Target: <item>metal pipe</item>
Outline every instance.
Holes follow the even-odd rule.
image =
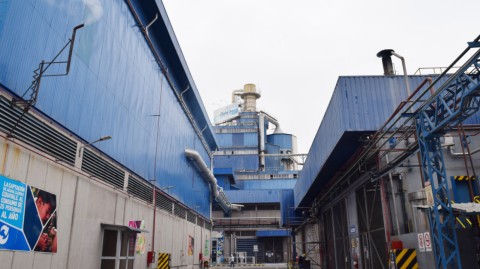
[[[191,158],[197,165],[203,174],[203,175],[212,186],[212,195],[215,197],[216,201],[223,205],[223,207],[229,210],[241,211],[242,205],[231,204],[228,199],[223,192],[223,188],[219,187],[217,184],[217,180],[214,176],[212,172],[206,165],[202,158],[198,152],[194,150],[186,148],[185,150],[185,154],[187,158]]]
[[[283,133],[282,129],[280,128],[280,124],[276,120],[269,116],[265,114],[264,115],[265,119],[270,122],[276,126],[276,128],[274,132],[274,134],[278,134]]]
[[[260,167],[261,171],[265,171],[265,156],[261,156],[264,154],[265,150],[265,141],[264,122],[264,117],[266,117],[262,114],[260,114],[259,117],[259,124],[260,142]]]
[[[455,153],[454,150],[454,146],[448,146],[448,147],[450,150],[451,155],[454,156],[463,156],[464,154],[462,153]],[[470,152],[470,154],[469,153],[465,153],[466,156],[467,155],[472,155],[476,153],[480,152],[480,148],[476,149]]]
[[[399,221],[398,212],[397,208],[396,201],[395,193],[393,183],[392,173],[390,171],[389,176],[391,186],[392,196],[394,209],[395,213],[395,217],[397,226],[397,231],[398,235],[401,235]],[[388,159],[388,155],[389,154],[385,155],[386,159],[386,162],[389,163]]]
[[[156,13],[156,15],[154,19],[145,27],[145,29],[147,36],[149,36],[148,33],[148,29],[158,18],[158,13]]]
[[[235,97],[236,93],[240,92],[244,92],[244,89],[238,89],[233,91],[232,92],[232,104],[235,103]]]
[[[408,77],[406,69],[406,65],[405,62],[404,57],[398,54],[393,51],[390,53],[395,56],[402,60],[402,64],[404,75],[404,77],[406,85],[407,92],[407,96],[410,96],[410,89]],[[413,107],[411,107],[411,111],[413,114]]]

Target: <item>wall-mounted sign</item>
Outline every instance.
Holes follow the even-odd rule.
[[[418,233],[417,236],[419,248],[420,253],[421,252],[425,252],[425,247],[424,234],[422,233]]]
[[[137,254],[145,254],[145,233],[143,232],[137,234],[136,245],[136,250]],[[137,221],[129,221],[129,227],[132,227],[144,230],[145,228],[145,222],[144,220],[141,220]],[[134,236],[136,235],[132,235],[130,236]]]
[[[227,106],[218,109],[214,111],[214,124],[218,124],[234,118],[239,116],[239,110],[238,103],[234,103]]]
[[[424,239],[425,247],[426,251],[432,251],[432,244],[429,232],[425,232],[424,235]]]
[[[355,234],[356,232],[356,227],[355,226],[351,226],[350,228],[350,232],[351,234]]]
[[[194,239],[193,237],[189,235],[188,250],[188,254],[189,256],[193,255],[194,249]]]
[[[0,175],[0,250],[7,250],[49,252],[57,253],[57,210],[56,195],[45,191],[5,177]]]
[[[207,238],[205,241],[205,245],[204,256],[208,256],[209,255],[208,250],[209,252],[209,241]]]
[[[258,252],[258,245],[253,245],[253,250],[254,252]]]

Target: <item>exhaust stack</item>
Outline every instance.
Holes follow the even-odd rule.
[[[386,49],[377,53],[377,57],[382,58],[382,63],[384,71],[384,75],[395,75],[395,73],[393,69],[392,59],[391,58],[392,52],[394,52],[394,50],[390,49]]]

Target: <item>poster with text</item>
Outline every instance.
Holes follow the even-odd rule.
[[[56,195],[41,189],[36,188],[0,175],[0,250],[32,251],[57,253],[57,206]]]
[[[205,245],[204,256],[208,256],[210,254],[208,253],[209,247],[209,241],[207,238],[205,241]]]
[[[142,232],[137,234],[136,246],[136,250],[137,254],[145,254],[145,233]],[[143,220],[139,220],[141,221],[129,221],[129,227],[132,227],[144,230],[145,228],[145,221]]]

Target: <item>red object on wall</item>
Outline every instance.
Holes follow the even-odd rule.
[[[391,241],[391,249],[399,250],[403,249],[403,242],[401,241]]]
[[[203,257],[203,253],[199,253],[199,260],[201,261]]]
[[[147,262],[148,264],[155,263],[155,252],[152,251],[148,251],[147,254]]]

